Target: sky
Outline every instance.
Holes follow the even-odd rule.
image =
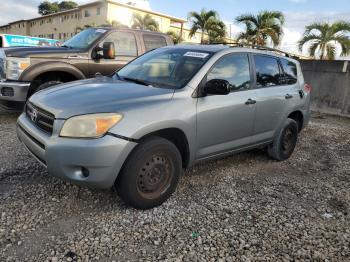
[[[220,17],[231,29],[233,36],[243,29],[238,25],[234,23],[234,18],[241,14],[250,13],[255,14],[262,10],[273,10],[282,11],[287,19],[284,28],[284,35],[280,49],[297,53],[297,42],[302,36],[305,26],[313,22],[333,22],[337,20],[345,20],[350,22],[350,0],[276,0],[148,0],[150,6],[152,10],[178,17],[186,19],[189,11],[199,11],[204,8],[208,10],[212,9],[217,11]],[[41,0],[1,0],[0,25],[16,20],[27,19],[37,16],[37,7]],[[77,0],[78,4],[95,1],[93,0]],[[144,0],[135,0],[138,1],[146,1]]]

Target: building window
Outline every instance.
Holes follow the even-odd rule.
[[[96,13],[96,15],[100,15],[101,11],[101,9],[102,8],[98,7]]]
[[[85,12],[84,16],[86,17],[90,17],[91,15],[89,11],[90,10],[85,10]]]

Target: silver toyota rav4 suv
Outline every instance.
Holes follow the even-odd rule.
[[[290,157],[297,143],[298,134],[309,121],[310,86],[305,84],[299,62],[280,52],[257,48],[231,47],[223,45],[185,46],[180,45],[153,50],[132,61],[113,75],[63,84],[36,93],[29,100],[22,115],[18,119],[18,137],[33,156],[48,169],[49,174],[79,185],[100,188],[116,187],[118,193],[127,204],[137,208],[145,209],[160,205],[174,192],[183,169],[201,161],[255,148],[266,148],[269,156],[280,161]]]

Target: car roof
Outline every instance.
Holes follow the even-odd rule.
[[[289,54],[285,52],[276,49],[272,49],[261,47],[262,48],[253,47],[249,47],[231,46],[223,44],[202,45],[198,44],[177,44],[179,45],[165,47],[168,48],[178,48],[192,50],[207,52],[217,53],[226,51],[228,53],[233,52],[231,53],[238,52],[256,53],[259,54],[268,55],[280,58],[283,58],[295,61],[295,59]]]

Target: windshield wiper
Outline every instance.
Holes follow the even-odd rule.
[[[73,47],[65,45],[61,45],[61,47],[72,49],[73,49]]]
[[[118,74],[117,76],[122,80],[124,80],[132,82],[143,85],[148,86],[152,86],[149,82],[139,79],[130,78],[126,77],[121,78]]]

